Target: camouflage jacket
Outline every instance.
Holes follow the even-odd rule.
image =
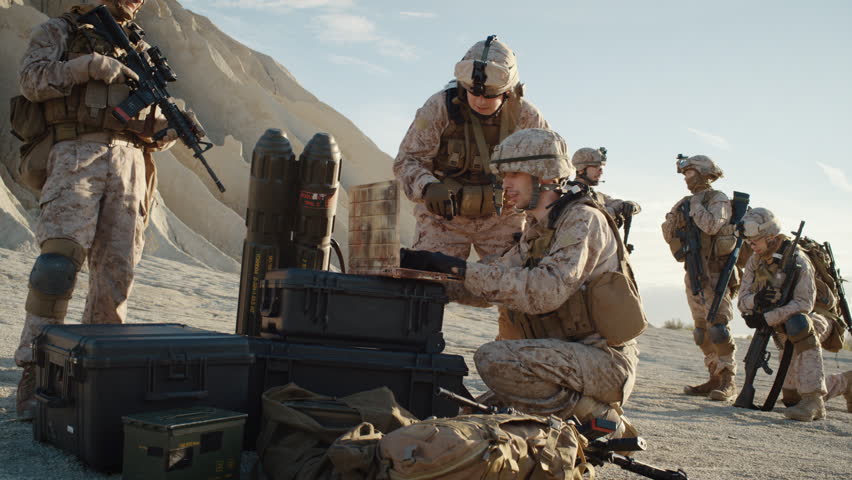
[[[732,213],[730,200],[724,192],[710,189],[705,191],[683,197],[666,215],[665,220],[661,227],[664,238],[667,243],[671,243],[676,230],[680,225],[682,221],[679,209],[682,203],[686,201],[690,202],[690,216],[701,231],[710,236],[716,235],[722,227],[729,223]]]
[[[622,217],[622,209],[627,201],[614,198],[595,189],[593,189],[596,201],[603,206],[608,213],[614,218]],[[633,216],[641,212],[641,207],[633,201],[634,209]]]
[[[602,212],[592,207],[576,202],[568,205],[561,214],[555,225],[554,241],[545,257],[533,269],[523,266],[534,241],[545,231],[546,225],[531,217],[519,243],[501,257],[490,263],[468,263],[464,286],[467,293],[493,303],[499,303],[510,309],[530,314],[540,314],[554,311],[564,303],[583,285],[604,272],[618,271],[617,240]]]
[[[785,305],[764,313],[767,324],[774,327],[779,326],[791,316],[800,313],[807,314],[813,311],[816,299],[816,283],[815,272],[812,264],[805,254],[800,250],[797,254],[797,260],[801,268],[794,290],[792,300]],[[739,293],[738,307],[743,314],[749,314],[753,312],[755,307],[754,303],[756,295],[762,287],[755,274],[760,270],[766,271],[769,267],[765,260],[754,253],[745,266],[741,287]]]
[[[440,181],[434,174],[433,161],[439,151],[442,134],[450,123],[446,105],[446,94],[443,90],[431,96],[417,112],[415,118],[400,145],[399,151],[393,165],[394,175],[400,182],[407,197],[414,202],[421,201],[424,188],[427,184]],[[538,109],[522,97],[517,129],[538,128],[550,128]],[[484,124],[496,120],[492,119],[484,120]]]

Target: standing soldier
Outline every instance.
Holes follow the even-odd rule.
[[[852,371],[825,377],[824,373],[821,344],[831,335],[832,321],[815,312],[817,287],[814,267],[808,256],[799,251],[795,253],[798,269],[791,300],[785,304],[775,307],[781,300],[780,286],[776,283],[781,267],[779,259],[792,244],[788,237],[781,233],[781,227],[773,213],[764,208],[754,208],[745,214],[743,221],[744,233],[754,252],[745,267],[738,306],[751,327],[758,317],[752,315],[757,311],[761,311],[767,325],[775,330],[779,342],[784,344],[786,339],[792,343],[793,355],[782,389],[783,402],[790,407],[783,412],[786,418],[802,421],[810,421],[824,418],[826,414],[824,401],[842,394],[846,397],[848,411],[852,412]]]
[[[447,289],[453,300],[469,303],[474,297],[505,306],[523,334],[523,339],[490,342],[479,348],[474,357],[479,375],[492,392],[489,402],[514,407],[527,413],[568,417],[575,414],[582,420],[617,412],[632,391],[638,359],[638,350],[634,339],[647,325],[625,250],[613,221],[594,200],[585,186],[567,182],[573,173],[564,140],[553,131],[530,128],[511,135],[495,149],[491,162],[492,171],[502,176],[507,197],[519,208],[527,209],[530,215],[521,240],[500,258],[474,264],[436,252],[403,251],[403,266],[464,275],[463,290],[452,284]]]
[[[577,172],[575,181],[588,185],[594,197],[616,221],[620,228],[625,219],[641,212],[641,208],[637,202],[616,199],[599,191],[595,187],[599,185],[607,160],[607,150],[603,147],[596,149],[586,147],[576,151],[572,158],[573,165]]]
[[[118,60],[121,50],[107,41],[88,25],[78,24],[77,18],[95,7],[79,5],[59,18],[49,20],[34,29],[20,67],[19,86],[24,97],[42,108],[53,143],[47,162],[48,174],[40,195],[40,212],[36,232],[41,251],[30,274],[25,323],[14,361],[24,369],[17,391],[17,415],[22,420],[31,419],[34,412],[35,369],[31,342],[43,325],[63,323],[79,270],[87,258],[90,273],[88,293],[82,323],[122,323],[133,281],[133,269],[141,258],[147,214],[156,186],[155,170],[149,151],[170,147],[176,137],[173,129],[159,142],[152,141],[154,133],[165,127],[164,118],[148,108],[126,124],[113,119],[108,105],[116,105],[129,95],[126,79],[136,79],[136,74]],[[101,0],[116,20],[128,29],[144,0]],[[137,47],[142,50],[148,46],[140,41]]]
[[[686,386],[683,391],[688,395],[709,396],[712,400],[729,401],[736,393],[735,375],[736,371],[735,346],[728,325],[733,316],[732,296],[739,279],[733,276],[722,300],[716,317],[712,325],[708,325],[707,318],[715,294],[714,289],[727,260],[735,245],[734,226],[730,225],[732,212],[731,203],[725,193],[711,189],[711,183],[723,176],[722,170],[707,156],[699,155],[688,157],[678,155],[677,172],[684,175],[685,182],[691,194],[680,200],[667,215],[661,231],[677,261],[685,263],[686,273],[685,277],[687,298],[694,322],[694,340],[704,354],[704,362],[709,371],[709,381],[696,386]]]
[[[514,235],[523,229],[524,215],[508,207],[501,213],[502,191],[497,189],[488,168],[491,152],[498,143],[515,131],[528,128],[550,128],[538,109],[523,98],[523,86],[519,81],[515,53],[493,35],[473,45],[455,67],[455,79],[443,90],[431,96],[419,110],[400,146],[392,169],[408,198],[417,204],[414,210],[417,223],[412,249],[440,251],[459,258],[468,259],[472,245],[480,258],[502,254],[515,243]],[[516,338],[517,334],[502,313],[498,338]]]

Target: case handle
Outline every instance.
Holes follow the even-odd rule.
[[[156,392],[156,367],[157,362],[149,358],[147,362],[147,385],[145,397],[145,401],[159,401],[179,399],[200,399],[205,398],[210,394],[206,387],[208,370],[206,357],[199,360],[200,385],[198,390],[175,392]],[[183,363],[186,373],[189,369],[189,361],[187,358]],[[179,376],[174,376],[170,375],[170,378],[184,379],[189,375]],[[174,366],[174,362],[168,362],[170,367]]]

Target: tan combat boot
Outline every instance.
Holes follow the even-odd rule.
[[[818,420],[824,418],[826,414],[823,397],[821,392],[802,394],[802,400],[795,406],[786,409],[783,413],[786,418],[801,421],[807,421]]]
[[[721,376],[712,374],[712,369],[709,369],[710,373],[710,378],[705,383],[694,386],[684,386],[684,392],[686,395],[701,396],[707,396],[712,391],[720,387],[721,381]]]
[[[792,389],[782,388],[782,403],[788,408],[796,405],[801,401],[801,397],[796,389]]]
[[[713,400],[718,401],[730,401],[737,395],[737,389],[734,378],[735,378],[733,372],[726,368],[721,374],[721,382],[720,386],[709,393],[708,397]]]
[[[847,382],[847,389],[843,394],[847,404],[847,412],[852,413],[852,371],[848,371],[842,374],[845,378]]]
[[[22,375],[18,385],[16,400],[17,420],[27,422],[32,421],[35,415],[37,403],[34,397],[36,382],[36,366],[33,364],[27,364],[23,369]]]

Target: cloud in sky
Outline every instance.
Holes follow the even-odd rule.
[[[422,18],[436,18],[437,14],[430,12],[408,11],[400,11],[400,15],[405,17]]]
[[[374,23],[366,17],[342,13],[330,13],[316,16],[314,20],[313,28],[318,38],[322,41],[338,44],[348,44],[359,43],[372,45],[381,55],[409,60],[416,59],[417,55],[413,46],[399,40],[380,34]]]
[[[729,150],[730,146],[729,142],[723,137],[715,135],[693,128],[687,128],[687,130],[700,138],[704,142],[712,146],[725,150]]]
[[[360,67],[370,73],[383,75],[391,73],[388,69],[361,59],[348,56],[333,55],[328,58],[332,63],[340,65],[351,65]]]
[[[353,5],[353,0],[216,0],[211,4],[216,7],[240,8],[264,10],[276,10],[303,9],[323,7],[349,7]]]
[[[847,192],[852,192],[852,184],[843,170],[820,162],[816,162],[819,167],[823,170],[831,184]]]

